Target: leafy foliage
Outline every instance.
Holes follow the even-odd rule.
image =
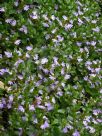
[[[6,0],[4,1],[0,0],[0,31],[1,29],[0,38],[1,42],[0,43],[0,135],[9,136],[19,135],[34,136],[65,136],[69,135],[76,136],[90,136],[92,135],[97,136],[102,135],[101,127],[102,129],[102,116],[102,57],[102,26],[101,5],[99,1],[89,0],[84,1],[64,0],[36,0],[38,1],[30,0]]]

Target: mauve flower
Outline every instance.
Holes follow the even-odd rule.
[[[45,102],[45,106],[47,106],[47,109],[48,111],[53,110],[54,107],[52,106],[50,102],[46,103],[48,102]]]
[[[25,103],[24,99],[21,103],[23,106]]]
[[[77,62],[82,62],[84,60],[81,58],[76,59],[79,61]]]
[[[19,45],[21,42],[21,40],[19,39],[15,41],[14,44]]]
[[[22,116],[22,120],[24,121],[28,121],[28,120],[27,116]]]
[[[34,105],[29,105],[29,109],[30,111],[34,111],[35,109]]]
[[[18,50],[16,50],[16,54],[17,52],[18,56],[21,56],[22,55],[20,51]]]
[[[49,70],[47,69],[42,69],[45,74],[48,74],[49,72]]]
[[[57,16],[56,19],[61,27],[63,27],[63,25],[61,21]]]
[[[56,28],[52,30],[51,33],[55,34],[53,33],[55,33],[57,29]],[[49,36],[48,40],[50,38]]]
[[[30,16],[32,19],[38,19],[38,16],[35,10]]]
[[[76,1],[77,4],[82,7],[84,5],[78,1]]]
[[[1,7],[0,10],[0,12],[5,12],[5,11],[4,7]]]
[[[63,67],[61,70],[61,75],[64,75],[65,72]]]
[[[85,66],[91,65],[92,63],[93,62],[87,61],[86,60]]]
[[[0,58],[2,58],[2,54],[0,54]]]
[[[16,24],[16,20],[12,20],[10,24],[13,26],[17,25]]]
[[[4,108],[3,107],[3,103],[0,102],[0,109]]]
[[[58,42],[62,42],[64,39],[65,38],[59,35],[57,35],[58,41]]]
[[[49,24],[45,23],[42,23],[44,27],[49,27]]]
[[[40,105],[42,100],[41,97],[36,97],[37,105]]]
[[[54,62],[55,65],[59,65],[58,60],[58,59],[59,58],[55,57],[53,58]]]
[[[21,96],[23,95],[19,95],[18,98],[18,100],[24,97]]]
[[[46,20],[48,20],[48,18],[46,14],[43,14],[42,17]]]
[[[87,22],[90,22],[90,18],[86,17],[82,17],[85,18]]]
[[[38,77],[43,80],[44,76],[43,78],[42,74],[38,74]]]
[[[23,79],[23,75],[18,75],[18,77],[21,81]]]
[[[97,115],[102,112],[101,111],[100,109],[95,109],[94,111],[93,109],[93,114],[96,115]]]
[[[76,85],[74,85],[73,88],[76,89],[79,87]]]
[[[99,18],[99,13],[98,12],[95,14],[97,18],[98,16]]]
[[[45,106],[41,105],[37,105],[37,107],[41,109],[45,109]]]
[[[100,29],[97,25],[97,27],[92,29],[94,32],[100,32]]]
[[[62,87],[65,87],[65,83],[61,82],[63,83],[61,83]]]
[[[18,2],[17,0],[15,3],[14,1],[14,5],[17,7],[19,3]]]
[[[0,75],[2,75],[6,73],[9,73],[9,70],[5,68],[4,69],[0,69]]]
[[[68,128],[70,130],[74,128],[70,125],[67,125],[67,126],[63,128],[63,132],[66,133],[68,132]]]
[[[27,28],[24,24],[19,30],[22,32],[25,32],[23,33],[27,34]]]
[[[54,90],[56,86],[54,83],[50,85],[52,87],[50,88]]]
[[[46,64],[48,61],[48,59],[46,58],[44,58],[41,60],[41,64]]]
[[[71,29],[73,26],[72,24],[67,24],[64,26],[65,30]]]
[[[54,76],[50,75],[49,77],[51,80],[55,80],[56,78]]]
[[[71,130],[72,128],[73,130],[73,126],[69,125],[67,125],[67,128]]]
[[[14,98],[13,95],[10,95],[9,98],[9,103],[12,103]]]
[[[92,44],[88,41],[85,43],[88,45]]]
[[[78,19],[78,24],[81,25],[83,24],[83,22],[79,17]]]
[[[72,13],[76,16],[78,16],[78,12],[76,12]]]
[[[46,41],[47,40],[51,37],[50,34],[46,34],[45,37]]]
[[[36,59],[35,64],[39,64],[40,62],[41,61],[37,60]]]
[[[30,93],[32,93],[34,91],[34,87],[30,89]]]
[[[41,86],[41,84],[43,80],[40,80],[36,82],[35,85],[37,88],[40,84]]]
[[[98,23],[97,22],[97,20],[92,20],[91,22],[94,24]]]
[[[85,119],[83,122],[84,126],[87,126],[88,124],[88,123]]]
[[[38,54],[35,54],[34,56],[34,60],[38,60]]]
[[[55,20],[56,17],[53,15],[51,17],[52,20]]]
[[[25,112],[25,108],[24,110],[23,106],[20,105],[18,108],[19,111],[24,112]]]
[[[65,63],[63,61],[61,64],[62,67],[65,67]]]
[[[75,43],[79,46],[81,46],[83,44],[80,42]]]
[[[80,48],[80,52],[82,53],[84,51],[83,48]]]
[[[68,128],[66,126],[65,129],[64,127],[62,131],[65,133],[69,132],[68,131]]]
[[[43,116],[44,121],[45,120],[47,120],[49,119],[45,116]]]
[[[89,126],[90,131],[88,132],[92,133],[95,133],[95,129],[94,128]]]
[[[6,19],[5,23],[6,21],[6,23],[10,23],[12,19]]]
[[[95,64],[97,64],[97,60],[92,62]]]
[[[91,45],[95,46],[96,45],[96,41],[92,41],[91,44]]]
[[[21,59],[20,59],[17,61],[16,62],[14,65],[14,66],[18,67],[19,64],[25,62]]]
[[[98,124],[98,122],[94,119],[92,119],[92,121],[94,124]]]
[[[6,98],[2,97],[2,103],[5,104],[6,104]]]
[[[64,20],[67,20],[68,19],[67,16],[64,15],[62,16]]]
[[[34,124],[37,124],[38,122],[37,118],[36,117],[33,121]]]
[[[63,92],[62,91],[58,91],[57,94],[58,96],[62,96],[63,94]]]
[[[72,136],[80,136],[79,132],[76,130],[73,134]]]
[[[95,68],[95,70],[98,74],[100,72],[101,68]]]
[[[102,119],[97,119],[98,124],[99,123],[102,123]]]
[[[12,56],[12,52],[9,52],[5,51],[5,55],[9,58],[13,57]]]
[[[86,81],[88,81],[88,76],[85,76],[84,79]]]
[[[13,82],[12,81],[8,81],[8,82],[9,85],[13,85]]]
[[[52,101],[55,105],[56,102],[54,97],[52,97]]]
[[[92,77],[96,77],[96,74],[89,74],[91,78]]]
[[[87,122],[90,122],[91,116],[86,116],[85,119]]]
[[[42,124],[40,128],[43,129],[45,129],[49,127],[49,125],[47,121],[45,121],[44,124]]]
[[[28,46],[25,48],[29,51],[33,50],[32,49],[32,46]]]
[[[8,109],[11,109],[12,108],[12,104],[10,103],[8,103],[7,106]]]
[[[30,56],[27,52],[26,54],[26,58],[30,58]]]
[[[43,95],[41,94],[43,94],[43,90],[39,90],[39,94]]]
[[[102,89],[100,89],[100,93],[102,94]]]
[[[29,9],[29,5],[25,5],[24,8],[25,11],[28,11]]]
[[[77,36],[77,34],[78,33],[75,32],[71,33],[72,37],[73,35],[75,39]]]
[[[16,24],[16,20],[10,19],[6,19],[6,21],[4,22],[11,24],[13,26],[17,25]]]
[[[82,13],[79,9],[78,13],[79,15],[83,15],[83,11]]]
[[[53,42],[57,44],[58,44],[58,40],[56,39],[52,39]]]

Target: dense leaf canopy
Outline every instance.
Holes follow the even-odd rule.
[[[102,134],[102,84],[102,12],[102,5],[100,1],[90,0],[35,0],[1,0],[0,3],[0,71],[0,135],[3,136],[65,136],[101,136]]]

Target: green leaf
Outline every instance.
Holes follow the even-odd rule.
[[[64,114],[65,112],[65,110],[64,109],[60,109],[59,108],[58,113]]]

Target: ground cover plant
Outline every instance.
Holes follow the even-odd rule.
[[[101,1],[96,0],[35,0],[1,0],[0,3],[0,71],[0,135],[3,136],[71,136],[101,136],[102,134],[102,68],[102,18],[102,6]]]

